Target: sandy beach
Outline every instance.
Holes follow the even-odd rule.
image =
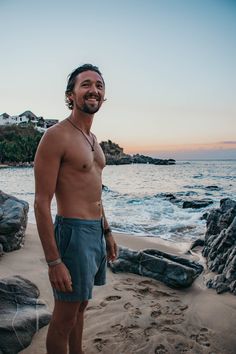
[[[195,281],[191,288],[183,290],[172,289],[157,281],[129,273],[114,274],[108,269],[106,286],[94,288],[93,298],[90,302],[85,316],[84,347],[86,354],[102,353],[107,354],[176,354],[180,353],[205,354],[234,354],[236,346],[235,330],[236,326],[236,297],[230,294],[217,295],[215,291],[205,287],[205,279],[210,276],[206,271]],[[29,224],[27,228],[24,248],[4,255],[1,259],[1,278],[12,275],[21,275],[35,283],[40,289],[40,296],[47,304],[50,310],[53,306],[53,299],[47,273],[47,267],[35,225]],[[140,249],[153,247],[166,252],[183,256],[188,248],[188,244],[163,241],[156,238],[146,237],[138,237],[122,234],[114,234],[118,244],[134,249]],[[45,338],[47,331],[47,327],[43,327],[34,337],[30,346],[19,353],[23,354],[45,354]],[[201,255],[197,253],[190,257],[202,261]]]

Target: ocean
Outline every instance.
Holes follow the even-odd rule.
[[[204,235],[206,221],[200,218],[208,209],[219,207],[220,199],[228,197],[236,200],[236,159],[227,161],[177,161],[176,165],[164,166],[159,165],[141,164],[110,166],[106,166],[103,173],[103,202],[106,215],[113,230],[141,236],[147,235],[175,241],[181,240],[185,241],[193,240]],[[0,170],[0,190],[13,195],[28,202],[30,206],[29,213],[29,222],[36,223],[33,211],[34,189],[33,168],[5,168]],[[181,203],[173,204],[166,196],[167,192],[173,194],[179,199],[183,200],[209,198],[214,203],[201,209],[183,209]],[[55,216],[56,212],[55,199],[52,203],[52,215]]]

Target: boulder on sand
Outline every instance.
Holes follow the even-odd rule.
[[[11,277],[0,279],[0,353],[5,354],[16,354],[30,345],[33,335],[42,327],[49,323],[51,315],[43,301],[39,299],[39,290],[33,283],[28,280],[16,275]]]
[[[5,252],[16,250],[20,248],[24,242],[25,231],[27,224],[27,220],[29,205],[26,201],[21,200],[13,196],[7,194],[0,190],[0,251],[1,249]]]
[[[140,251],[136,251],[123,247],[119,247],[119,256],[115,261],[109,264],[110,268],[114,273],[119,272],[129,272],[153,278],[160,281],[173,288],[185,288],[190,286],[194,280],[203,270],[203,266],[193,261],[177,256],[173,255],[154,249],[145,249]]]

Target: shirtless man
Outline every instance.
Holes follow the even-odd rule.
[[[66,354],[68,345],[70,354],[82,354],[82,339],[84,311],[91,296],[93,284],[102,286],[105,282],[106,260],[113,261],[117,255],[117,247],[105,216],[101,200],[102,186],[102,170],[105,165],[105,157],[93,133],[90,131],[94,115],[100,108],[104,100],[105,84],[102,76],[98,68],[90,64],[86,64],[74,70],[69,77],[66,92],[66,101],[68,106],[72,111],[70,116],[61,122],[48,129],[41,140],[35,158],[35,180],[36,184],[35,199],[35,212],[38,230],[41,241],[49,268],[49,277],[53,290],[55,303],[51,321],[49,327],[46,343],[48,354]],[[57,200],[57,214],[54,226],[52,219],[50,207],[54,192]]]

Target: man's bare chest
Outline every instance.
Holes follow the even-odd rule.
[[[93,151],[91,147],[86,141],[78,141],[74,142],[67,146],[64,154],[62,163],[76,171],[88,171],[94,168],[102,170],[105,166],[105,157],[103,152],[100,146],[96,141]]]

